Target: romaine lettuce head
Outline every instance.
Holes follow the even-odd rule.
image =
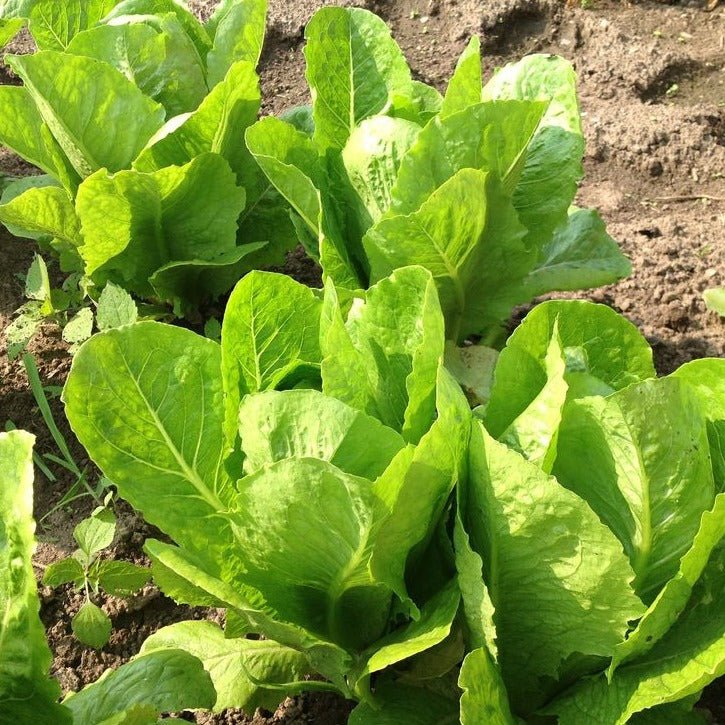
[[[282,684],[295,682],[310,670],[322,673],[344,694],[366,698],[374,674],[443,642],[451,632],[460,597],[450,561],[426,567],[426,553],[435,547],[448,502],[465,464],[471,414],[464,396],[443,366],[443,319],[431,274],[418,266],[399,270],[360,296],[340,298],[331,280],[321,296],[284,276],[256,271],[243,279],[231,295],[219,345],[190,331],[153,322],[137,323],[94,336],[76,355],[64,394],[69,421],[95,461],[116,483],[122,495],[175,542],[147,542],[158,585],[178,601],[224,607],[228,610],[227,639],[208,631],[207,661],[217,656],[262,657],[273,667],[249,670],[241,690],[216,673],[220,707],[271,701]],[[241,633],[261,633],[279,646],[253,653]],[[186,630],[163,641],[181,646],[194,638]],[[424,572],[428,586],[410,585],[411,571]]]
[[[0,220],[14,233],[41,241],[44,250],[59,256],[62,271],[84,273],[88,288],[100,291],[109,280],[149,302],[171,305],[177,317],[198,315],[199,307],[229,291],[244,273],[255,267],[282,263],[284,252],[295,243],[294,223],[283,198],[270,186],[243,144],[244,131],[257,119],[261,96],[256,68],[264,35],[266,0],[222,1],[206,26],[176,0],[89,0],[66,2],[32,0],[12,10],[27,19],[40,52],[8,58],[24,86],[0,86],[0,142],[46,173],[32,189],[24,179],[10,183],[0,206]]]
[[[548,291],[579,289],[608,283],[627,275],[631,269],[595,212],[571,207],[582,172],[583,141],[573,70],[564,58],[535,54],[501,69],[482,87],[480,44],[475,37],[460,59],[444,98],[434,89],[413,80],[403,54],[382,20],[366,10],[326,7],[316,13],[306,28],[307,77],[313,101],[303,124],[293,125],[300,112],[286,120],[265,118],[247,130],[247,146],[268,178],[296,211],[298,237],[338,287],[365,288],[390,275],[397,268],[417,263],[431,271],[440,294],[448,338],[459,342],[474,334],[495,338],[513,306]]]
[[[517,716],[556,715],[564,722],[624,723],[641,711],[667,720],[669,708],[690,711],[702,688],[725,671],[725,618],[717,608],[725,578],[722,561],[725,514],[723,510],[723,418],[725,414],[725,360],[702,360],[687,364],[669,377],[656,379],[649,346],[629,322],[604,306],[578,301],[553,301],[535,307],[512,336],[495,362],[489,400],[477,410],[469,451],[468,479],[458,487],[458,509],[454,542],[470,651],[485,648],[489,656],[476,655],[477,667],[498,666],[491,682],[506,688],[510,707]],[[461,674],[462,708],[476,696],[481,709],[498,697],[470,680],[468,663]]]

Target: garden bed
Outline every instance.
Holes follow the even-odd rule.
[[[486,71],[530,52],[555,52],[575,62],[587,141],[585,179],[578,196],[582,205],[599,208],[610,232],[633,262],[633,276],[616,285],[580,295],[621,311],[644,332],[654,349],[656,367],[662,375],[695,358],[725,355],[725,324],[702,302],[702,290],[725,284],[725,86],[722,6],[709,13],[698,7],[642,3],[633,5],[595,0],[591,9],[568,7],[555,0],[384,0],[354,3],[375,11],[388,22],[418,78],[441,88],[472,33],[481,33]],[[161,626],[188,618],[219,618],[216,612],[177,606],[150,585],[133,598],[102,600],[115,625],[110,643],[99,652],[81,645],[71,633],[70,620],[83,600],[65,589],[42,589],[42,616],[55,657],[52,671],[66,691],[96,680],[104,669],[117,666],[135,654],[146,637]],[[304,23],[321,3],[314,0],[272,0],[268,35],[261,66],[265,112],[278,112],[308,101],[302,53]],[[52,445],[19,362],[9,363],[0,346],[0,418],[36,434],[40,452]],[[198,723],[343,723],[350,708],[345,702],[326,694],[287,699],[274,716],[246,718],[238,712],[199,716]],[[5,328],[23,300],[22,276],[32,260],[33,247],[3,232],[0,238],[0,328]],[[74,526],[93,506],[84,503],[52,513],[38,529],[37,571],[73,550],[71,535]],[[44,384],[61,386],[71,361],[58,331],[49,327],[32,344]],[[110,554],[129,561],[143,561],[142,543],[153,530],[122,503],[119,512],[120,534]],[[70,484],[61,474],[53,484],[38,475],[34,510],[39,520],[55,507]],[[317,284],[317,270],[300,252],[294,252],[284,271],[307,284]],[[52,406],[65,436],[72,439],[57,399]],[[722,717],[724,704],[713,689],[708,705]],[[5,155],[2,170],[16,172],[26,167]],[[87,463],[79,446],[73,450],[79,464]],[[211,3],[191,2],[201,12]]]

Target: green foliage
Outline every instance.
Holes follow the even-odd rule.
[[[113,672],[109,671],[97,682],[67,697],[59,704],[60,686],[48,676],[51,658],[39,616],[39,603],[31,558],[34,549],[32,435],[21,431],[0,434],[0,605],[2,612],[0,619],[0,702],[3,720],[21,723],[30,722],[87,725],[115,722],[154,723],[162,712],[187,708],[211,708],[215,700],[214,688],[200,661],[189,653],[173,649],[137,657]],[[77,538],[89,552],[108,541],[113,532],[108,517],[100,516],[76,529]],[[82,617],[92,624],[97,614],[95,606],[85,605]],[[69,560],[59,563],[58,576],[72,577]]]
[[[279,275],[256,273],[239,282],[228,305],[220,346],[188,331],[148,321],[98,335],[77,354],[64,396],[71,423],[102,469],[115,472],[120,493],[173,538],[177,546],[150,541],[147,546],[157,583],[177,601],[223,605],[245,632],[258,632],[279,645],[245,653],[251,645],[227,632],[227,642],[209,630],[208,655],[194,649],[205,661],[223,644],[231,656],[259,659],[261,669],[245,671],[219,691],[220,703],[231,704],[230,698],[274,700],[285,687],[304,689],[301,673],[321,671],[341,692],[366,698],[372,674],[437,645],[449,635],[458,605],[458,589],[444,571],[422,594],[408,590],[406,573],[419,565],[440,521],[464,458],[469,407],[442,366],[443,319],[429,272],[410,267],[379,283],[354,303],[350,314],[340,306],[331,282],[321,302],[311,291]],[[122,413],[128,424],[118,440],[109,423]],[[361,372],[378,380],[349,395],[362,383]],[[237,403],[224,414],[223,392]],[[390,611],[396,601],[400,619]]]
[[[36,239],[45,250],[59,257],[62,271],[83,277],[80,289],[95,301],[109,282],[152,303],[170,304],[177,316],[197,316],[200,305],[227,292],[244,273],[258,265],[278,262],[295,237],[285,201],[270,187],[243,144],[244,130],[256,120],[260,105],[259,79],[255,70],[264,37],[266,0],[237,0],[221,3],[208,26],[202,25],[184,5],[173,0],[102,0],[62,2],[34,0],[5,11],[8,24],[28,19],[39,53],[8,57],[8,63],[23,81],[23,87],[0,86],[0,142],[40,169],[46,176],[9,182],[0,205],[0,220],[16,235]],[[11,344],[18,347],[48,314],[31,304],[11,331]],[[88,311],[71,322],[66,338],[76,344],[93,329]],[[55,313],[78,310],[78,300],[66,300],[52,308]]]
[[[33,472],[32,457],[33,436],[21,430],[0,434],[0,559],[0,604],[2,611],[0,622],[0,640],[3,644],[0,654],[0,705],[5,716],[18,721],[30,721],[43,715],[47,720],[63,724],[72,722],[65,710],[55,704],[61,689],[49,677],[51,654],[45,640],[42,624],[39,618],[39,603],[31,558],[35,547],[34,532],[35,527],[32,515]]]
[[[402,266],[417,264],[431,271],[440,295],[448,338],[458,343],[474,333],[494,341],[513,306],[545,292],[586,288],[616,281],[631,269],[595,212],[571,207],[582,172],[583,141],[572,67],[560,57],[536,54],[501,69],[482,87],[480,43],[474,38],[461,58],[443,99],[434,89],[413,80],[406,61],[384,22],[364,9],[328,8],[319,9],[306,28],[307,78],[313,99],[312,108],[285,119],[263,119],[247,130],[247,145],[268,178],[295,210],[297,237],[339,288],[366,289]]]
[[[445,326],[431,273],[411,266],[352,296],[328,281],[320,294],[279,275],[257,272],[240,281],[229,301],[220,343],[159,323],[139,323],[101,334],[86,343],[75,358],[64,394],[67,414],[81,442],[124,497],[175,542],[147,541],[156,583],[178,602],[226,608],[227,630],[194,622],[159,631],[147,648],[156,651],[179,647],[202,659],[218,690],[217,708],[273,706],[282,694],[326,686],[360,701],[351,723],[534,722],[543,714],[613,723],[674,703],[692,708],[692,696],[724,670],[723,617],[716,612],[722,571],[725,397],[723,360],[698,361],[663,379],[655,378],[650,348],[630,323],[606,308],[581,301],[547,302],[532,311],[501,353],[445,350],[456,371],[481,394],[475,416],[443,363]],[[328,680],[320,686],[303,680],[312,671]],[[262,633],[262,644],[243,636]],[[123,415],[124,428],[111,425]]]
[[[703,294],[705,302],[708,308],[722,317],[725,317],[725,288],[719,287],[721,288],[714,288],[706,290]]]
[[[72,620],[71,625],[74,633],[81,642],[100,650],[110,639],[112,625],[110,618],[91,600],[91,590],[96,596],[101,589],[114,596],[130,596],[146,584],[151,577],[148,569],[126,562],[98,558],[101,551],[111,546],[115,535],[116,521],[111,509],[99,506],[94,512],[75,527],[73,535],[79,548],[70,556],[47,566],[42,581],[48,586],[57,587],[70,582],[75,589],[85,591],[86,601]]]

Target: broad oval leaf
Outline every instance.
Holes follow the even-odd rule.
[[[252,713],[259,707],[273,711],[285,696],[283,687],[299,681],[311,673],[309,662],[303,653],[272,641],[237,638],[225,638],[225,633],[217,624],[206,621],[186,621],[163,627],[144,641],[141,651],[141,655],[172,649],[184,650],[200,660],[209,674],[217,694],[214,711],[219,712],[227,708],[240,708]],[[265,684],[272,685],[270,689],[265,689]]]
[[[189,653],[175,649],[138,656],[115,670],[108,670],[103,677],[79,692],[69,695],[63,703],[72,713],[74,722],[90,725],[100,725],[109,718],[134,706],[144,705],[153,707],[157,713],[195,708],[212,708],[216,697],[211,678],[204,670],[200,661]]]
[[[159,16],[144,16],[127,18],[127,22],[100,25],[84,31],[73,38],[67,49],[68,53],[104,61],[118,70],[138,87],[147,96],[163,105],[169,117],[194,110],[208,93],[203,67],[193,44],[175,15],[168,14]]]
[[[44,120],[27,88],[2,84],[0,88],[0,141],[6,146],[30,163],[56,178],[61,178],[62,169],[59,169],[59,158],[63,158],[63,152],[46,127],[46,133],[40,132],[45,125]]]
[[[605,398],[595,397],[582,398],[568,404],[559,432],[558,451],[554,474],[561,483],[585,499],[622,542],[637,576],[635,584],[636,592],[649,603],[678,570],[678,562],[691,546],[703,513],[714,504],[715,490],[709,452],[706,423],[697,399],[693,398],[690,388],[676,379],[665,378],[638,383]],[[583,460],[587,461],[586,470],[582,470]]]
[[[226,434],[232,442],[237,435],[239,403],[245,394],[276,388],[286,378],[302,368],[314,368],[319,366],[321,358],[319,332],[321,302],[310,289],[286,276],[256,271],[249,274],[237,284],[228,301],[222,327],[222,375],[225,393]]]
[[[510,337],[500,355],[496,366],[490,400],[485,411],[486,427],[497,438],[529,405],[544,387],[548,379],[544,363],[556,326],[567,364],[565,379],[570,387],[570,397],[598,394],[607,394],[633,383],[655,376],[651,349],[646,340],[632,323],[606,306],[584,301],[564,300],[543,302],[533,309]]]
[[[474,550],[482,557],[484,577],[493,603],[500,665],[515,713],[525,716],[543,702],[549,678],[558,679],[566,670],[566,662],[574,653],[608,657],[623,638],[630,621],[642,615],[643,607],[630,585],[635,576],[618,540],[583,501],[518,454],[492,439],[479,423],[474,423],[469,454],[469,477],[466,489],[464,523]]]
[[[224,556],[217,553],[230,543],[231,536],[227,521],[219,515],[229,508],[234,487],[224,470],[223,397],[220,373],[221,358],[219,345],[187,330],[147,321],[100,333],[83,345],[76,355],[63,394],[67,414],[73,430],[98,466],[117,486],[122,496],[144,514],[145,518],[204,559],[213,572]],[[192,520],[200,521],[200,526],[190,525]]]
[[[110,618],[96,605],[90,601],[86,601],[71,621],[71,629],[80,642],[96,649],[100,649],[105,646],[111,636],[112,624]]]
[[[345,472],[373,480],[383,473],[393,458],[405,445],[403,438],[394,430],[383,425],[378,420],[344,404],[315,390],[289,390],[281,392],[271,391],[247,396],[242,402],[239,412],[239,428],[242,449],[245,455],[244,467],[247,473],[252,473],[266,465],[288,458],[315,458],[329,461]]]
[[[625,725],[635,713],[669,703],[673,703],[698,693],[708,684],[725,673],[725,621],[722,615],[722,602],[725,595],[725,548],[721,546],[713,554],[691,597],[686,610],[666,635],[648,653],[618,668],[609,682],[604,675],[584,681],[576,687],[566,692],[546,708],[546,714],[557,715],[560,725],[579,725],[582,721],[612,725]],[[671,722],[669,718],[658,722]]]
[[[94,26],[117,4],[117,0],[65,0],[61,2],[54,0],[33,0],[29,13],[29,28],[38,49],[42,51],[46,50],[65,51],[73,39],[78,33]]]
[[[392,38],[384,21],[368,11],[357,8],[329,8],[320,9],[308,23],[305,33],[306,40],[305,55],[307,66],[307,79],[313,93],[313,112],[315,123],[314,141],[322,153],[327,149],[341,150],[357,125],[367,118],[384,111],[395,95],[412,96],[412,83],[409,69],[401,50]]]
[[[328,462],[307,458],[281,460],[242,480],[230,519],[245,571],[244,582],[262,594],[279,619],[302,626],[309,631],[349,649],[362,649],[378,638],[385,628],[391,600],[390,588],[375,581],[369,569],[378,523],[386,509],[372,491],[368,480],[344,473]]]
[[[111,545],[115,536],[116,524],[116,518],[110,509],[102,508],[80,522],[75,528],[73,532],[74,539],[89,559],[103,549]]]
[[[30,55],[8,57],[7,62],[23,80],[42,117],[78,174],[84,178],[101,168],[113,172],[130,167],[131,163],[163,122],[165,113],[163,107],[145,96],[139,89],[118,71],[104,62],[54,51],[45,51]],[[106,100],[96,103],[96,98]]]

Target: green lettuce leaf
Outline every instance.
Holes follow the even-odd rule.
[[[698,531],[691,547],[680,561],[678,570],[674,577],[669,580],[627,639],[616,648],[607,674],[610,679],[619,666],[648,652],[666,633],[675,622],[685,607],[695,585],[707,564],[712,552],[721,542],[725,533],[725,494],[719,494],[712,509],[703,514]]]
[[[179,2],[175,0],[124,0],[116,3],[114,7],[104,19],[105,23],[113,24],[128,16],[137,16],[160,15],[170,13],[174,14],[195,46],[201,63],[205,68],[207,55],[211,47],[211,40],[204,27],[194,14],[188,8],[185,2]]]
[[[242,449],[245,455],[244,468],[248,475],[267,465],[286,458],[316,458],[328,461],[347,473],[373,480],[382,474],[393,458],[405,445],[403,438],[392,429],[383,425],[376,419],[367,415],[315,390],[289,390],[282,392],[273,391],[248,396],[243,400],[239,410],[239,428]]]
[[[499,671],[485,647],[481,647],[470,652],[464,660],[459,677],[459,685],[463,691],[460,704],[461,725],[477,725],[483,722],[493,725],[515,725],[516,721],[511,713],[504,684]]]
[[[386,625],[391,597],[390,590],[372,577],[369,566],[377,529],[386,509],[371,491],[370,481],[344,473],[329,463],[317,459],[283,459],[242,480],[230,519],[244,569],[244,582],[264,595],[267,608],[271,608],[279,619],[301,626],[318,636],[348,649],[362,649],[380,637]]]
[[[604,224],[596,211],[571,207],[567,220],[554,230],[553,236],[543,245],[537,265],[528,275],[524,283],[531,297],[557,290],[563,291],[593,288],[612,283],[631,274],[631,264],[623,255],[617,244],[606,232]]]
[[[307,79],[312,91],[315,126],[314,141],[323,154],[328,150],[342,150],[352,132],[363,120],[384,111],[396,94],[412,96],[412,84],[410,71],[401,51],[390,35],[390,31],[384,21],[366,10],[355,8],[323,8],[316,13],[306,27],[305,57],[307,64]]]
[[[664,378],[632,385],[605,398],[596,397],[582,398],[568,404],[559,433],[558,454],[553,473],[562,484],[584,498],[621,541],[636,573],[635,590],[648,604],[677,572],[679,560],[691,547],[703,513],[713,506],[715,491],[709,453],[706,424],[697,400],[692,396],[690,388],[677,380]],[[586,473],[582,471],[582,460],[587,460]]]
[[[516,713],[529,713],[541,698],[547,679],[560,677],[569,657],[575,653],[607,657],[624,637],[629,621],[641,615],[644,609],[631,588],[634,574],[618,540],[597,518],[586,503],[513,451],[492,439],[479,423],[474,423],[469,454],[469,480],[466,489],[464,523],[475,551],[482,557],[485,580],[494,606],[499,664]]]
[[[54,177],[60,178],[64,167],[62,150],[51,134],[27,89],[22,87],[6,85],[1,85],[0,90],[0,142],[12,150],[28,162]]]
[[[702,359],[687,363],[674,372],[672,376],[685,381],[695,389],[708,422],[708,435],[713,473],[716,487],[720,492],[725,491],[725,361],[721,359]]]
[[[0,485],[0,630],[0,706],[4,717],[13,722],[44,721],[70,725],[72,720],[67,709],[55,704],[61,692],[57,683],[48,677],[52,656],[45,639],[43,626],[40,620],[37,587],[31,559],[35,546],[34,534],[35,528],[32,516],[33,478],[32,449],[35,437],[23,431],[12,431],[8,433],[0,433],[0,469],[2,473]]]
[[[24,18],[0,18],[0,49],[4,49],[7,44],[21,31],[25,24]]]
[[[255,68],[260,58],[264,39],[267,8],[267,0],[246,0],[236,3],[226,3],[225,12],[215,15],[213,26],[213,45],[206,58],[209,88],[212,88],[226,76],[230,67],[238,61],[247,61]]]
[[[384,218],[367,232],[362,242],[370,262],[371,281],[376,282],[398,268],[417,263],[429,270],[435,280],[446,322],[446,338],[458,342],[465,340],[470,334],[484,331],[490,325],[497,326],[500,320],[507,317],[513,305],[522,300],[518,283],[530,266],[529,254],[520,242],[525,230],[519,223],[510,202],[503,193],[494,175],[471,169],[462,169],[430,195],[417,212]],[[485,295],[480,294],[481,289],[487,290]]]
[[[470,423],[470,413],[465,399],[456,383],[443,368],[439,368],[437,388],[437,418],[415,448],[408,447],[400,451],[374,485],[375,492],[390,510],[390,514],[382,524],[371,563],[375,576],[388,584],[405,604],[415,613],[404,582],[406,567],[410,572],[421,559],[443,513],[449,497],[464,470]]]
[[[374,699],[370,702],[363,702],[354,709],[348,721],[349,725],[455,725],[459,723],[458,704],[456,700],[428,690],[391,681],[384,683],[376,688]]]
[[[583,301],[546,301],[535,307],[510,337],[500,355],[496,366],[490,400],[485,411],[486,427],[494,437],[500,436],[516,418],[524,412],[547,383],[546,358],[555,328],[557,329],[567,364],[566,380],[570,398],[593,394],[606,395],[630,384],[655,376],[651,347],[633,324],[606,306]]]
[[[583,682],[545,708],[548,714],[557,714],[560,725],[573,725],[585,721],[594,725],[625,725],[635,713],[664,704],[677,702],[697,693],[716,678],[725,674],[725,621],[722,616],[722,605],[725,583],[725,548],[720,546],[713,554],[690,598],[687,608],[669,631],[647,654],[619,667],[608,683],[605,675]]]
[[[231,506],[235,490],[222,464],[226,452],[222,435],[224,408],[220,375],[221,353],[218,345],[187,330],[148,321],[98,334],[85,343],[77,353],[63,395],[69,421],[80,441],[126,500],[180,544],[195,552],[213,573],[233,540],[228,520],[220,515]],[[204,526],[199,528],[188,525],[191,519],[204,519]]]
[[[393,191],[401,162],[408,150],[414,143],[421,129],[418,124],[404,119],[381,116],[374,116],[361,122],[350,134],[341,156],[344,173],[350,186],[346,184],[337,189],[337,194],[343,197],[344,189],[348,190],[350,204],[345,211],[359,229],[359,237],[385,214],[391,205]]]
[[[308,135],[291,124],[271,116],[258,122],[247,130],[246,138],[249,149],[265,175],[278,191],[289,203],[294,211],[294,221],[299,239],[311,257],[323,263],[325,277],[332,279],[338,284],[349,289],[362,287],[361,277],[350,258],[339,222],[339,214],[331,195],[327,168],[318,155],[316,147]]]
[[[429,273],[420,267],[411,267],[398,270],[368,290],[365,301],[354,305],[345,323],[342,318],[332,286],[328,284],[325,302],[331,323],[321,331],[323,392],[377,418],[386,425],[400,432],[407,441],[416,443],[430,426],[434,414],[437,371],[443,355],[443,322],[437,295]]]
[[[576,77],[570,62],[555,55],[536,54],[527,56],[518,62],[509,64],[497,71],[483,89],[483,100],[548,101],[548,107],[539,127],[527,151],[525,163],[512,200],[522,222],[528,230],[527,246],[540,247],[549,240],[555,229],[565,221],[583,172],[582,163],[584,145],[576,91]]]
[[[163,107],[145,96],[136,86],[118,71],[104,62],[54,51],[44,51],[32,55],[8,56],[7,63],[22,79],[39,112],[78,174],[84,178],[103,167],[112,173],[127,168],[163,122],[165,113]],[[94,103],[94,99],[106,99],[105,103]]]
[[[322,356],[319,343],[321,302],[310,289],[286,276],[256,271],[249,274],[237,284],[228,301],[222,327],[222,374],[225,392],[225,430],[231,442],[235,439],[238,431],[239,405],[245,394],[276,389],[287,377],[306,372],[313,374],[319,369]]]
[[[402,161],[397,181],[392,193],[393,199],[392,211],[398,214],[410,214],[418,210],[426,199],[447,181],[464,169],[494,172],[508,194],[513,190],[520,175],[526,151],[547,108],[544,102],[516,101],[476,103],[450,115],[441,115],[427,125]],[[483,196],[482,192],[475,196],[477,200]]]
[[[244,204],[245,197],[227,163],[217,154],[202,154],[183,167],[172,166],[150,174],[129,170],[110,176],[103,170],[84,180],[79,189],[75,208],[81,221],[83,245],[78,249],[85,262],[85,271],[100,285],[109,280],[141,295],[150,296],[155,294],[150,277],[168,262],[219,261],[231,263],[239,259],[222,257],[236,253],[236,220]]]
[[[205,301],[216,299],[229,290],[237,280],[255,266],[254,260],[257,254],[267,246],[264,242],[256,242],[224,251],[211,259],[201,258],[167,263],[154,272],[149,281],[158,298],[173,303],[174,314],[178,317],[195,314]]]
[[[226,708],[240,708],[252,713],[259,707],[274,711],[285,695],[282,686],[302,680],[306,675],[311,674],[309,663],[304,654],[269,640],[259,640],[236,638],[225,638],[224,631],[216,624],[206,621],[186,621],[164,627],[147,638],[143,644],[141,654],[174,649],[184,650],[200,660],[211,677],[217,696],[213,711],[218,712]],[[275,689],[265,689],[265,683],[273,685]]]
[[[440,111],[440,116],[447,116],[467,108],[478,103],[482,100],[482,71],[480,41],[478,36],[473,36],[457,63],[454,74],[449,82]]]
[[[551,473],[557,453],[557,439],[569,387],[565,379],[566,365],[562,344],[555,324],[549,347],[544,362],[546,382],[527,408],[513,421],[500,436],[499,440],[521,453],[530,461],[540,466],[545,473]]]
[[[271,609],[262,593],[237,580],[233,585],[210,574],[199,560],[188,552],[171,545],[148,539],[144,548],[151,559],[154,578],[171,597],[180,602],[191,602],[208,606],[227,607],[227,636],[229,636],[230,621],[235,622],[238,633],[231,633],[232,638],[248,632],[264,632],[267,638],[303,652],[309,659],[312,669],[330,679],[340,691],[346,694],[350,692],[344,676],[351,669],[352,661],[350,655],[338,646],[313,634],[309,630],[279,618],[279,614]]]
[[[249,174],[245,167],[253,163],[245,149],[241,139],[245,129],[256,119],[260,103],[259,81],[252,64],[241,61],[232,66],[223,80],[214,87],[195,110],[188,115],[172,118],[153,136],[133,164],[135,169],[146,172],[151,172],[173,165],[184,165],[200,154],[209,152],[219,154],[225,158],[241,183]]]
[[[480,555],[472,548],[470,539],[463,525],[462,512],[466,508],[464,487],[458,486],[456,490],[458,501],[453,533],[455,563],[462,600],[462,613],[465,620],[466,643],[470,652],[485,648],[495,661],[498,656],[494,618],[495,611],[490,595],[483,578],[483,561]]]
[[[31,188],[0,206],[0,219],[15,236],[27,236],[34,239],[49,238],[54,249],[62,254],[65,253],[80,262],[77,246],[81,243],[80,223],[75,211],[72,200],[64,189],[54,185]]]
[[[314,145],[307,135],[297,129],[291,124],[274,117],[268,117],[259,121],[248,129],[246,136],[247,144],[255,159],[267,176],[289,203],[314,236],[316,243],[321,233],[322,223],[322,200],[320,190],[326,186],[326,175]],[[319,250],[313,250],[315,256],[319,256]]]
[[[159,16],[132,16],[125,22],[97,26],[76,35],[67,47],[67,53],[96,59],[112,65],[132,82],[146,95],[164,106],[169,116],[193,111],[208,93],[204,71],[193,43],[174,14],[167,14]]]
[[[101,725],[106,719],[139,705],[153,707],[157,714],[191,708],[212,708],[216,695],[210,676],[205,672],[199,659],[179,649],[172,649],[139,656],[115,670],[107,670],[102,678],[78,692],[70,695],[62,702],[72,713],[74,722],[90,725]]]
[[[94,26],[117,4],[117,0],[66,0],[60,3],[55,0],[33,0],[29,15],[29,28],[38,49],[42,50],[66,51],[71,41],[78,33]]]
[[[359,681],[366,680],[374,673],[382,671],[388,667],[429,649],[442,642],[449,634],[458,609],[460,594],[455,579],[430,599],[421,609],[419,618],[396,630],[379,640],[363,654],[361,669],[353,675]]]

